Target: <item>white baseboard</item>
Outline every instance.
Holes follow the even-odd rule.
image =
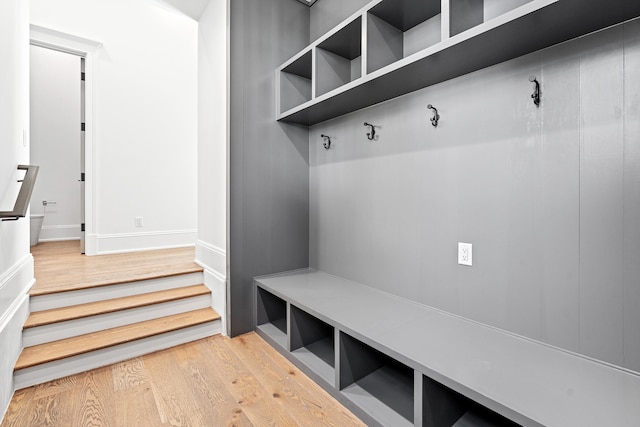
[[[207,270],[215,272],[224,279],[227,274],[226,250],[223,249],[205,242],[201,240],[197,240],[195,244],[196,254],[196,262]]]
[[[222,323],[222,331],[223,335],[228,335],[227,327],[228,323],[227,318],[227,284],[226,275],[227,263],[225,250],[216,246],[207,243],[199,239],[195,244],[196,252],[196,258],[195,262],[204,268],[204,284],[212,291],[212,308],[221,315]]]
[[[72,240],[80,240],[80,224],[74,224],[72,225],[51,225],[43,226],[40,233],[39,238],[39,242],[55,241]]]
[[[159,249],[173,248],[191,246],[195,244],[197,236],[197,230],[171,230],[165,231],[112,234],[87,234],[86,247],[88,255],[132,252]]]
[[[22,327],[29,314],[29,299],[28,292],[34,282],[33,267],[33,257],[29,254],[0,276],[0,318],[0,422],[1,422],[14,392],[13,369],[22,349]]]

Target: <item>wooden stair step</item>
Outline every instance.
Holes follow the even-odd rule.
[[[175,315],[105,330],[98,332],[65,339],[25,348],[16,362],[15,371],[70,357],[145,338],[201,324],[219,320],[221,316],[211,308],[205,308]]]
[[[167,278],[194,273],[202,273],[205,269],[193,262],[184,262],[186,263],[168,264],[161,267],[156,266],[142,267],[135,269],[130,269],[122,268],[117,265],[109,266],[108,267],[117,269],[107,273],[96,268],[94,273],[86,273],[84,268],[80,267],[72,271],[77,273],[59,277],[58,276],[43,278],[36,277],[37,281],[35,286],[28,292],[31,297],[80,290],[98,288],[141,281]]]
[[[95,315],[104,314],[136,308],[172,301],[210,294],[210,291],[204,284],[196,285],[162,291],[158,291],[89,303],[53,309],[34,312],[30,314],[24,326],[25,329],[66,321],[89,317]]]

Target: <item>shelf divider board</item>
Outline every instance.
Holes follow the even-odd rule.
[[[335,357],[334,328],[330,325],[301,310],[294,305],[290,305],[289,316],[290,321],[289,330],[290,351],[312,370],[330,384],[335,385],[334,381],[335,373]]]

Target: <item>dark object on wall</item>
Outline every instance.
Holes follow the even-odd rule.
[[[430,104],[428,104],[427,108],[433,110],[434,112],[434,116],[430,119],[433,126],[436,127],[437,127],[440,117],[438,111],[435,107]]]
[[[533,76],[533,75],[529,77],[529,81],[533,83],[535,83],[535,88],[533,93],[531,96],[535,105],[539,108],[540,102],[541,93],[540,88],[540,84],[537,80],[535,76]]]
[[[324,148],[327,150],[329,150],[331,146],[331,140],[330,136],[322,134],[321,133],[321,137],[325,139],[325,141],[323,144]]]
[[[0,211],[0,217],[2,221],[12,220],[13,221],[26,216],[36,178],[39,170],[39,166],[27,165],[18,165],[17,169],[26,171],[24,179],[17,181],[23,183],[22,184],[12,211]]]
[[[371,141],[375,140],[375,125],[369,124],[368,122],[364,122],[364,126],[368,126],[371,128],[370,132],[369,132],[366,134],[368,139]]]

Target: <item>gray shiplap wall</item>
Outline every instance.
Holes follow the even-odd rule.
[[[311,127],[310,137],[310,266],[419,302],[640,372],[640,193],[640,22],[635,21],[486,69]],[[474,267],[457,266],[457,242],[473,243]],[[536,109],[530,98],[533,86],[527,79],[532,73],[542,81],[542,106]],[[442,114],[438,129],[430,126],[427,104],[434,104]],[[378,141],[366,141],[364,120],[378,125]],[[334,137],[331,151],[322,149],[321,132]]]
[[[252,330],[253,297],[252,277],[260,275],[308,266],[308,128],[275,122],[274,87],[274,69],[308,44],[309,8],[295,0],[232,0],[231,5],[231,106],[229,164],[229,264],[230,332],[233,336]]]

